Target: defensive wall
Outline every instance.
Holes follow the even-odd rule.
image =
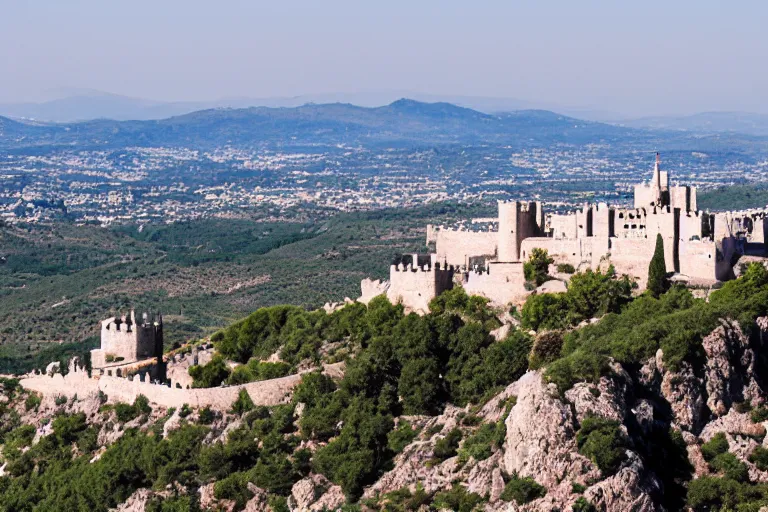
[[[443,262],[456,267],[470,265],[469,258],[484,255],[490,259],[495,259],[497,254],[498,240],[498,233],[492,232],[441,229],[434,232],[432,239],[435,243],[436,249],[437,261]]]
[[[69,372],[65,377],[58,373],[51,375],[30,375],[21,379],[20,383],[25,389],[47,395],[72,397],[76,395],[82,397],[103,392],[111,403],[119,402],[132,403],[138,395],[145,395],[151,403],[166,407],[180,407],[184,404],[195,407],[209,407],[216,410],[224,411],[229,410],[241,391],[245,390],[256,405],[272,406],[290,401],[292,391],[301,381],[302,373],[279,378],[226,387],[183,389],[175,386],[150,382],[148,376],[138,374],[132,379],[113,376],[102,376],[92,379],[84,369],[71,364]],[[343,376],[344,363],[324,365],[323,372],[330,376],[336,378]]]
[[[388,299],[393,303],[401,303],[413,312],[424,313],[429,312],[429,302],[435,297],[444,291],[453,288],[454,267],[443,262],[443,264],[438,263],[436,254],[430,254],[430,262],[423,265],[418,264],[419,256],[414,254],[410,263],[406,264],[401,263],[390,266],[390,280],[389,287],[386,292]]]
[[[100,348],[91,351],[91,361],[94,368],[106,367],[115,363],[128,363],[152,357],[159,357],[162,353],[163,340],[162,327],[162,319],[159,315],[156,320],[150,319],[146,313],[143,315],[141,324],[136,321],[135,313],[132,309],[129,316],[115,317],[102,321],[101,330],[101,341]]]
[[[469,295],[478,295],[483,296],[498,304],[516,303],[528,294],[524,285],[523,262],[492,262],[484,269],[471,270],[463,274],[462,286]]]

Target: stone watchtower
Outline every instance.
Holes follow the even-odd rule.
[[[141,324],[136,321],[135,313],[132,309],[129,316],[113,317],[102,321],[101,330],[101,343],[100,348],[91,351],[91,362],[92,368],[97,369],[122,366],[140,361],[161,358],[163,351],[163,324],[162,317],[159,313],[151,318],[147,313],[143,313]]]

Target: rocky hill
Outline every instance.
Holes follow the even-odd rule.
[[[526,304],[518,318],[490,309],[484,300],[453,290],[434,300],[428,316],[407,315],[384,299],[313,312],[288,307],[264,308],[212,337],[218,354],[189,370],[194,386],[215,386],[268,378],[273,371],[304,371],[322,363],[346,360],[343,378],[307,371],[286,404],[257,408],[246,392],[222,410],[186,406],[168,410],[140,396],[130,405],[100,393],[82,396],[34,395],[12,378],[2,379],[0,510],[83,510],[160,511],[201,510],[470,510],[563,511],[759,510],[768,504],[768,465],[765,343],[768,338],[768,270],[754,263],[740,278],[697,300],[685,288],[673,288],[661,296],[620,297],[614,302],[584,301],[583,289],[572,285],[561,302],[569,309],[552,313],[567,320],[567,327],[554,331]],[[592,273],[585,288],[615,292],[610,276]],[[539,331],[525,331],[529,326],[535,317]]]

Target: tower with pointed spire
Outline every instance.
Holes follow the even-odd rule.
[[[659,208],[668,207],[672,209],[678,209],[682,212],[695,212],[697,208],[696,201],[696,187],[684,186],[670,186],[668,172],[661,169],[661,160],[660,155],[657,151],[653,174],[650,181],[634,186],[634,208],[647,208],[652,207]]]

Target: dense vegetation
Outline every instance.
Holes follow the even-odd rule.
[[[167,345],[206,335],[266,305],[289,304],[314,309],[329,301],[359,296],[362,278],[385,278],[391,258],[398,253],[413,253],[424,246],[424,224],[472,216],[487,211],[482,208],[444,203],[404,211],[390,210],[334,215],[320,211],[310,221],[300,216],[295,222],[269,222],[256,219],[203,219],[166,225],[98,227],[63,223],[17,227],[0,224],[0,303],[0,373],[24,372],[76,353],[86,352],[98,344],[99,322],[114,313],[125,313],[133,306],[138,311],[162,311],[166,325],[165,340]]]
[[[560,357],[547,368],[546,376],[563,391],[571,387],[574,382],[584,380],[594,382],[608,371],[609,358],[630,366],[640,363],[655,354],[659,348],[663,349],[665,366],[678,370],[685,360],[694,365],[700,364],[702,355],[701,340],[717,326],[721,319],[738,320],[747,331],[753,326],[756,318],[768,313],[768,271],[762,265],[754,264],[749,266],[742,278],[724,284],[722,288],[712,293],[709,302],[695,299],[686,288],[675,287],[657,299],[646,293],[627,304],[619,313],[611,310],[597,323],[572,331],[566,335]],[[573,314],[567,308],[564,314]],[[522,314],[525,320],[525,307]]]
[[[365,305],[353,304],[330,314],[288,306],[265,307],[213,336],[221,356],[192,371],[197,385],[218,385],[281,375],[303,361],[321,361],[320,345],[337,347],[334,357],[348,361],[344,378],[337,382],[319,372],[305,373],[289,405],[256,407],[245,392],[230,407],[243,422],[222,442],[203,444],[214,416],[185,409],[181,427],[164,438],[162,426],[136,430],[135,425],[148,425],[153,412],[142,396],[135,403],[101,407],[102,421],[131,422],[124,435],[91,464],[99,426],[86,423],[83,415],[60,414],[52,422],[54,434],[33,445],[34,430],[19,423],[19,415],[6,404],[0,405],[0,425],[7,476],[0,478],[0,510],[33,510],[35,502],[44,510],[107,510],[141,487],[160,489],[175,481],[192,490],[215,479],[215,495],[243,505],[250,496],[248,481],[268,491],[273,508],[280,510],[293,484],[312,470],[340,485],[352,503],[358,500],[363,489],[391,467],[393,457],[421,432],[400,416],[440,413],[446,404],[481,404],[532,367],[545,367],[545,376],[564,391],[578,381],[594,382],[610,372],[610,357],[631,369],[663,348],[665,365],[674,369],[701,363],[701,340],[724,318],[738,320],[748,332],[757,316],[768,314],[768,272],[762,265],[751,265],[740,279],[725,284],[706,301],[696,299],[684,288],[674,287],[657,298],[648,293],[631,299],[631,283],[608,272],[576,273],[567,294],[534,296],[529,304],[556,304],[555,312],[543,314],[527,304],[522,313],[523,323],[541,329],[535,339],[515,328],[500,342],[489,335],[499,325],[484,299],[469,297],[459,287],[433,300],[429,315],[404,314],[403,308],[380,297]],[[681,434],[660,424],[640,437],[617,422],[596,416],[583,419],[576,434],[577,449],[606,475],[614,473],[625,460],[630,445],[665,484],[664,505],[677,510],[686,502],[696,511],[732,509],[736,503],[764,504],[768,494],[765,485],[750,482],[746,466],[731,453],[726,438],[720,434],[701,447],[713,476],[693,480]],[[456,456],[461,464],[486,459],[502,445],[505,435],[504,422],[477,424],[475,415],[467,414],[456,428],[443,433],[434,444],[431,464]],[[435,494],[405,489],[381,498],[392,511],[408,505],[470,511],[484,499],[459,485]],[[546,493],[534,480],[507,474],[503,499],[524,504]],[[195,510],[195,492],[153,501],[154,510]],[[754,450],[749,459],[760,467],[768,467],[766,450]],[[3,380],[3,388],[12,398],[20,393],[15,380]],[[572,330],[577,322],[604,314],[601,321]],[[35,395],[25,395],[26,411],[38,408]],[[277,351],[287,363],[260,362]],[[303,440],[320,446],[313,453],[299,447]],[[756,422],[768,416],[762,407],[751,412]],[[225,357],[244,364],[231,372]],[[594,510],[586,499],[579,500],[579,510]],[[293,416],[298,403],[305,409],[298,419]]]
[[[697,199],[697,204],[700,209],[704,210],[723,211],[728,210],[730,211],[754,208],[764,208],[768,203],[768,186],[764,183],[750,184],[736,185],[699,192]]]

